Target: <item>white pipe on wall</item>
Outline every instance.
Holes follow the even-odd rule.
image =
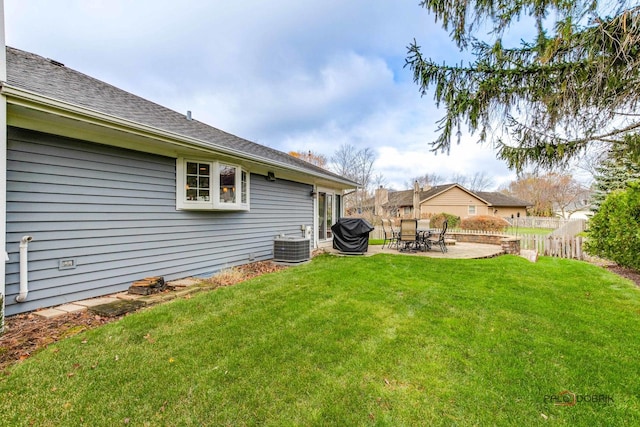
[[[32,236],[23,236],[20,242],[19,249],[20,247],[20,281],[19,294],[16,298],[16,302],[23,302],[26,300],[28,293],[28,243],[32,241]]]
[[[6,98],[4,94],[0,94],[0,251],[6,251],[6,178],[7,156],[7,123]],[[0,83],[4,84],[7,80],[6,63],[5,30],[4,13],[4,1],[0,0]],[[6,255],[5,262],[0,262],[0,335],[4,330],[5,290],[5,270]]]

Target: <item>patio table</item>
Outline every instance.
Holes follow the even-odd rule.
[[[423,251],[427,251],[431,249],[431,243],[428,239],[431,237],[432,229],[417,229],[416,236],[416,245],[419,249]]]

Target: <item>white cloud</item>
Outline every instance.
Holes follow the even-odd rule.
[[[435,138],[436,120],[442,116],[429,96],[421,98],[408,69],[403,68],[407,45],[415,38],[423,45],[424,55],[456,61],[460,54],[445,34],[418,4],[394,1],[288,0],[230,2],[226,1],[112,0],[5,0],[7,44],[61,61],[73,68],[180,112],[192,111],[195,118],[245,138],[282,150],[312,150],[330,157],[341,144],[372,148],[379,154],[375,166],[391,185],[399,188],[412,177],[433,171],[444,176],[485,170],[498,178],[511,175],[490,149],[477,146],[470,138],[452,149],[450,156],[432,154],[428,143]]]

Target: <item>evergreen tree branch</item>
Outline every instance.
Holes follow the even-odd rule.
[[[490,141],[499,148],[498,156],[517,169],[533,162],[548,167],[564,163],[595,141],[616,142],[639,127],[639,123],[621,123],[619,118],[640,115],[640,6],[624,9],[618,8],[614,16],[605,18],[595,15],[598,1],[563,2],[558,0],[505,2],[512,6],[509,12],[496,12],[493,0],[439,2],[434,0],[421,2],[442,19],[444,28],[451,26],[454,37],[461,47],[472,45],[475,61],[466,66],[439,64],[424,57],[416,41],[409,45],[405,66],[412,70],[414,80],[423,96],[432,90],[436,105],[446,107],[446,113],[438,122],[438,136],[432,143],[432,150],[449,151],[454,132],[459,138],[461,126],[466,126],[471,133],[479,132],[479,142]],[[493,21],[495,30],[499,32],[507,27],[513,17],[526,12],[538,19],[538,33],[535,42],[522,42],[521,48],[503,48],[500,38],[492,45],[473,39],[470,35],[479,15]],[[551,37],[546,34],[541,24],[546,12],[555,10],[560,16]],[[472,7],[476,8],[470,22],[467,16]],[[511,140],[505,142],[501,136],[507,131]],[[584,25],[585,17],[592,18]]]

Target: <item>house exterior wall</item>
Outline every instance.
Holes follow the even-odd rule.
[[[469,205],[475,206],[476,211],[475,215],[489,215],[489,210],[485,202],[464,191],[457,187],[453,187],[442,193],[426,201],[421,204],[421,216],[428,216],[425,214],[435,214],[444,212],[464,218],[471,216],[469,213]]]
[[[15,128],[8,129],[7,212],[7,249],[10,259],[6,266],[6,315],[125,290],[137,279],[159,275],[169,280],[190,276],[210,274],[223,268],[273,258],[273,238],[279,234],[300,235],[302,225],[313,225],[313,200],[309,195],[312,186],[285,180],[268,181],[264,176],[252,174],[250,178],[250,212],[176,211],[176,162],[174,158],[155,155]],[[19,287],[19,241],[26,234],[34,238],[29,245],[29,293],[26,303],[15,302]],[[60,260],[73,259],[77,266],[72,269],[60,269]]]
[[[490,213],[494,215],[503,218],[512,218],[510,216],[517,217],[519,213],[521,218],[526,216],[526,207],[495,207]],[[493,213],[493,210],[497,210],[497,212]]]

